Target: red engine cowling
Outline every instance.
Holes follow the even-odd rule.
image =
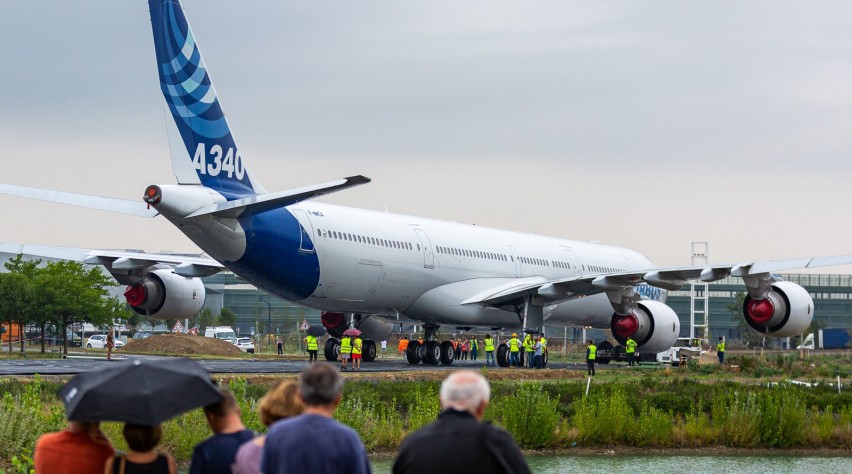
[[[200,311],[204,303],[206,294],[204,286],[200,279],[184,277],[176,274],[171,269],[158,269],[148,274],[140,281],[127,287],[124,293],[127,302],[136,313],[152,318],[162,320],[190,318]]]
[[[342,332],[348,328],[348,321],[347,317],[344,313],[323,311],[321,314],[321,320],[322,324],[331,336],[338,338],[342,337]]]
[[[788,337],[802,334],[812,323],[814,303],[810,295],[802,286],[791,282],[781,281],[772,284],[772,288],[765,299],[754,299],[750,296],[745,297],[743,309],[746,322],[755,331],[763,335],[777,337]]]
[[[611,323],[611,329],[614,337],[621,345],[625,344],[628,337],[632,337],[637,343],[641,351],[654,353],[666,350],[674,346],[680,333],[680,322],[678,316],[670,307],[663,303],[651,300],[643,300],[637,303],[637,307],[631,314],[625,315],[614,314]]]

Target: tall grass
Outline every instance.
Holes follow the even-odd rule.
[[[776,448],[815,447],[852,448],[852,392],[837,393],[834,387],[766,386],[736,384],[729,382],[702,384],[677,378],[645,377],[639,380],[597,384],[588,397],[584,397],[585,383],[580,381],[530,382],[499,381],[492,384],[492,402],[485,417],[504,428],[525,448],[558,448],[576,444],[586,446],[728,446],[742,448]],[[344,399],[334,415],[338,420],[354,428],[370,450],[394,450],[406,435],[436,420],[440,410],[436,383],[427,381],[348,381],[344,389]],[[55,394],[58,387],[37,377],[28,383],[0,381],[0,467],[12,468],[11,459],[18,455],[18,465],[26,467],[37,439],[42,433],[60,430],[65,425],[64,412]],[[162,448],[184,461],[189,459],[195,446],[211,435],[202,411],[198,409],[165,422]],[[236,378],[229,385],[239,403],[247,427],[263,432],[256,408],[259,399],[271,385],[248,384],[247,380]],[[104,423],[104,431],[118,449],[125,449],[119,423]],[[772,361],[776,364],[788,364],[785,359]]]

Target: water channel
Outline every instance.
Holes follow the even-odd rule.
[[[642,456],[628,455],[535,456],[526,457],[532,471],[536,474],[581,474],[611,474],[625,472],[651,472],[655,474],[683,474],[687,472],[742,473],[770,473],[774,474],[795,473],[852,473],[852,451],[848,457],[793,456],[789,455],[767,456],[728,456],[705,455],[699,456],[655,455]],[[375,459],[373,463],[373,474],[391,474],[392,459]]]

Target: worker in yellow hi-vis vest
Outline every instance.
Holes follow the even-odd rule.
[[[588,375],[593,376],[595,375],[595,371],[596,355],[597,348],[591,339],[587,341],[587,348],[586,357],[587,361]]]
[[[719,342],[717,344],[716,349],[720,365],[724,365],[725,343],[723,337],[718,338]]]

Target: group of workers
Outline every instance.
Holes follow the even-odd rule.
[[[509,353],[509,365],[515,367],[521,367],[520,353],[522,348],[524,352],[526,365],[530,368],[539,369],[543,367],[547,341],[545,337],[537,335],[527,334],[523,341],[519,340],[516,333],[512,333],[512,338],[508,341]]]
[[[351,360],[351,366],[352,370],[360,370],[362,357],[363,346],[363,342],[361,338],[357,336],[342,336],[340,345],[339,356],[342,363],[340,370],[346,370],[349,361]]]

